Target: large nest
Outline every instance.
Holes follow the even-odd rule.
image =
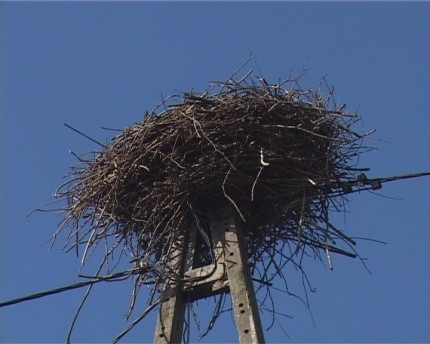
[[[147,114],[141,122],[128,127],[90,158],[81,158],[83,165],[73,168],[70,180],[58,190],[57,195],[68,200],[64,224],[70,224],[69,247],[86,245],[84,257],[101,241],[111,238],[108,254],[122,243],[134,261],[145,267],[139,276],[141,282],[156,278],[161,284],[172,272],[165,265],[169,247],[178,237],[197,223],[205,223],[209,209],[222,206],[231,207],[245,234],[251,273],[266,286],[280,271],[276,269],[269,274],[269,268],[257,268],[261,264],[268,267],[267,258],[284,257],[284,261],[308,249],[319,257],[322,251],[324,258],[332,252],[355,256],[346,246],[352,247],[353,241],[329,222],[329,209],[341,210],[345,196],[363,177],[362,170],[356,167],[357,159],[364,150],[362,143],[363,136],[351,128],[358,118],[348,113],[334,102],[331,90],[325,87],[302,91],[295,78],[274,85],[248,75],[237,82],[231,78],[226,82],[214,83],[202,94],[192,92],[163,101],[160,107]]]

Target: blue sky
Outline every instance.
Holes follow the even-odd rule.
[[[287,76],[292,68],[298,73],[304,68],[309,69],[302,86],[311,88],[324,76],[334,85],[336,94],[352,113],[357,109],[363,120],[357,126],[357,130],[378,129],[368,143],[379,149],[361,157],[361,165],[371,167],[371,177],[430,170],[430,109],[430,3],[291,3],[287,2],[265,3],[151,3],[71,2],[20,3],[2,2],[1,14],[1,301],[73,283],[79,271],[79,260],[74,254],[61,251],[62,239],[50,251],[48,242],[60,218],[52,214],[40,213],[27,217],[29,212],[52,200],[52,194],[75,160],[68,152],[85,153],[99,147],[63,126],[64,121],[105,143],[112,135],[100,127],[123,128],[142,119],[144,112],[153,108],[163,96],[192,89],[204,90],[210,80],[225,80],[252,52],[263,75],[274,82]],[[276,306],[293,318],[278,317],[279,324],[265,334],[267,342],[429,342],[430,297],[429,245],[430,239],[430,177],[386,184],[379,194],[354,194],[344,216],[334,216],[335,223],[352,236],[384,240],[387,246],[361,240],[357,248],[367,260],[370,275],[358,260],[334,256],[334,271],[323,264],[306,261],[305,266],[316,292],[309,295],[312,317],[300,301],[280,293],[276,295]],[[1,309],[0,341],[5,342],[64,342],[67,331],[84,290],[77,290]],[[77,324],[73,342],[109,342],[122,330],[132,287],[130,283],[97,285]],[[231,315],[225,314],[204,342],[235,342],[237,338]],[[155,317],[149,317],[125,338],[125,342],[152,342]],[[302,293],[298,274],[287,273],[294,292]],[[269,326],[270,318],[263,314],[263,327]],[[205,316],[205,302],[201,302],[200,313]],[[146,302],[143,296],[138,307],[143,310]]]

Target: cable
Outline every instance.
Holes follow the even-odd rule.
[[[127,270],[110,275],[99,277],[95,277],[88,281],[84,281],[50,290],[28,295],[23,297],[18,298],[3,302],[0,303],[0,308],[3,307],[35,299],[47,296],[52,295],[66,291],[80,288],[97,283],[104,281],[107,281],[120,278],[129,275],[137,273],[141,269],[133,269]]]

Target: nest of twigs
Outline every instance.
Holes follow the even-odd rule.
[[[188,93],[164,100],[160,107],[147,114],[141,122],[127,127],[99,151],[86,158],[80,158],[82,165],[73,168],[70,180],[57,191],[57,196],[68,200],[63,225],[71,225],[69,247],[85,245],[84,259],[99,242],[108,240],[110,246],[107,255],[121,245],[131,254],[133,260],[146,268],[139,273],[139,283],[155,279],[154,292],[173,272],[165,268],[167,250],[181,233],[188,231],[198,218],[203,223],[209,209],[222,205],[231,207],[242,225],[247,244],[248,256],[253,276],[267,286],[278,272],[257,268],[262,261],[283,256],[284,261],[308,249],[320,258],[334,252],[354,257],[354,251],[344,249],[352,246],[355,242],[330,223],[328,214],[331,209],[341,211],[345,195],[360,181],[362,169],[356,168],[357,158],[365,149],[362,144],[363,134],[356,133],[352,128],[357,119],[335,103],[331,89],[324,87],[306,91],[299,87],[296,78],[270,85],[264,79],[247,76],[238,81],[231,78],[225,82],[213,83],[205,93]]]

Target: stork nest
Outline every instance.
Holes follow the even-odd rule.
[[[85,245],[83,261],[100,241],[110,241],[108,256],[121,243],[132,256],[132,261],[146,268],[139,273],[140,283],[156,279],[154,290],[173,273],[166,265],[166,257],[173,242],[194,225],[207,222],[207,216],[211,208],[222,206],[230,207],[241,224],[246,239],[248,256],[253,277],[266,285],[281,271],[257,268],[268,257],[273,260],[281,256],[286,260],[308,249],[319,257],[328,257],[332,252],[354,257],[353,240],[329,222],[329,210],[342,211],[345,198],[360,182],[362,169],[356,167],[359,155],[366,150],[362,142],[365,135],[356,132],[351,128],[359,119],[334,102],[332,90],[323,86],[313,90],[301,90],[296,79],[269,85],[264,79],[247,76],[237,81],[232,78],[225,82],[216,82],[204,93],[187,93],[164,100],[161,105],[145,115],[142,121],[126,128],[99,151],[80,159],[82,164],[73,168],[68,182],[58,189],[56,195],[67,200],[64,220],[59,227],[71,227],[68,248]],[[209,258],[201,256],[202,263]]]

